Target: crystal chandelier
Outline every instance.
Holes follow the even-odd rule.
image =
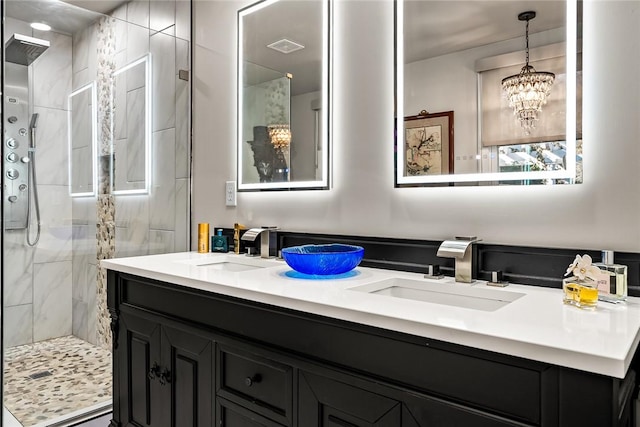
[[[534,129],[540,111],[547,101],[550,91],[555,79],[555,75],[550,72],[537,72],[533,66],[529,65],[529,21],[537,16],[535,11],[528,11],[519,14],[517,18],[521,21],[526,21],[526,63],[518,74],[507,77],[502,80],[502,87],[505,92],[509,102],[509,106],[513,108],[515,114],[527,136]]]
[[[272,144],[278,149],[282,149],[289,146],[291,142],[292,135],[288,124],[274,124],[268,126],[268,131]]]

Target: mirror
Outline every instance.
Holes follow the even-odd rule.
[[[96,127],[97,117],[96,84],[93,82],[80,88],[69,95],[68,104],[69,144],[69,171],[70,193],[72,197],[92,196],[96,195],[97,181],[97,131]]]
[[[151,121],[150,114],[151,108],[150,53],[114,72],[113,85],[112,89],[114,118],[112,125],[112,164],[111,185],[113,194],[149,194],[151,169],[150,163],[151,155]]]
[[[284,0],[267,0],[255,4],[238,12],[238,190],[329,189],[329,171],[330,125],[329,120],[330,100],[329,79],[331,67],[329,58],[331,5],[329,0],[288,1]]]
[[[395,187],[435,185],[515,185],[576,183],[582,181],[581,80],[581,47],[578,2],[574,0],[537,2],[513,0],[505,1],[470,0],[466,1],[396,0],[396,140]],[[534,86],[544,89],[535,94],[528,85],[510,84],[525,68],[525,64],[533,67],[536,75],[526,74],[525,79],[539,79]],[[506,95],[513,95],[513,104]],[[531,11],[535,14],[520,14]]]

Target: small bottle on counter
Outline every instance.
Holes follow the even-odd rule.
[[[608,250],[602,250],[602,262],[592,264],[601,270],[602,274],[598,281],[598,299],[606,302],[617,303],[625,301],[628,295],[627,280],[627,266],[614,263],[614,251]]]
[[[212,236],[211,241],[211,252],[228,252],[228,245],[227,236],[222,235],[223,229],[217,229],[216,235]]]
[[[234,224],[233,246],[234,253],[239,254],[240,252],[240,247],[241,245],[240,240],[241,236],[240,235],[240,231],[246,229],[244,225],[237,223]]]
[[[197,249],[198,253],[205,253],[209,252],[209,223],[198,223],[198,238]]]
[[[563,293],[564,291],[563,302],[566,304],[575,306],[584,309],[593,309],[597,306],[598,298],[598,294],[597,283],[592,280],[581,280],[574,276],[563,279]]]

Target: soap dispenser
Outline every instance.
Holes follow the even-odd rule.
[[[228,252],[228,245],[227,236],[222,235],[223,229],[217,229],[216,235],[212,236],[211,251],[214,252]]]
[[[602,262],[592,264],[601,270],[602,275],[598,282],[598,299],[602,301],[614,303],[625,301],[628,295],[627,282],[627,266],[614,263],[614,251],[610,250],[602,250]]]

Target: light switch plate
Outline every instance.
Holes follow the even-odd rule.
[[[226,181],[225,194],[225,200],[226,206],[237,206],[237,192],[236,181]]]

